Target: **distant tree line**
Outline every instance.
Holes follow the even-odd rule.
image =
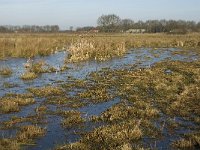
[[[130,29],[145,29],[145,32],[150,33],[166,32],[170,33],[177,32],[181,33],[190,32],[200,32],[200,22],[191,21],[179,20],[154,20],[140,21],[134,22],[133,20],[129,19],[122,19],[118,16],[114,14],[109,14],[111,15],[103,15],[98,18],[97,22],[99,30],[103,32],[119,32],[126,31]]]
[[[31,25],[17,26],[8,25],[4,26],[0,26],[0,32],[2,33],[17,32],[32,32],[30,33],[35,32],[58,32],[59,30],[59,26],[57,25],[47,25],[43,26]]]
[[[95,27],[92,26],[80,27],[75,30],[78,32],[88,32],[92,31],[97,30],[100,32],[126,32],[127,30],[134,29],[141,29],[147,33],[157,33],[161,32],[170,33],[179,33],[196,32],[200,32],[200,22],[191,21],[179,20],[156,20],[138,21],[136,22],[131,19],[122,19],[118,16],[114,14],[107,14],[109,15],[104,15],[100,16],[97,20],[97,26]],[[0,31],[1,33],[12,32],[29,32],[33,33],[42,32],[61,32],[58,25],[49,25],[41,26],[33,25],[15,26],[8,25],[4,26],[0,26]],[[70,30],[66,30],[66,31],[71,32],[73,31],[73,27],[71,25]]]

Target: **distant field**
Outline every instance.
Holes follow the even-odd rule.
[[[195,33],[183,35],[156,34],[100,34],[102,33],[96,34],[75,34],[55,33],[43,34],[38,33],[38,34],[9,33],[7,34],[0,34],[0,59],[11,57],[26,57],[24,58],[33,57],[39,55],[43,56],[53,54],[55,51],[67,49],[68,51],[69,46],[75,44],[73,43],[82,42],[80,39],[84,39],[88,43],[92,43],[98,51],[98,52],[103,51],[107,48],[106,52],[106,58],[107,54],[112,55],[114,50],[119,46],[119,48],[122,47],[116,44],[123,42],[126,50],[132,48],[151,47],[149,48],[174,47],[180,47],[196,49],[200,47],[200,33]],[[99,57],[95,50],[89,51],[89,57]],[[84,57],[87,53],[88,49],[86,50],[82,47],[81,53],[84,55],[80,57]],[[103,57],[105,56],[104,53]]]

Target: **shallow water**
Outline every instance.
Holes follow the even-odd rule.
[[[135,64],[137,68],[151,67],[154,63],[166,60],[170,60],[191,61],[198,59],[198,56],[192,52],[186,55],[172,55],[172,52],[181,50],[170,48],[172,49],[159,49],[155,50],[149,49],[138,49],[130,50],[127,54],[122,57],[116,58],[106,61],[102,62],[94,61],[89,61],[78,63],[70,63],[66,65],[71,68],[63,72],[53,73],[45,73],[41,74],[38,78],[32,81],[24,81],[19,78],[25,71],[23,64],[26,63],[26,59],[18,58],[12,58],[5,61],[0,61],[0,68],[6,66],[12,69],[13,73],[10,77],[6,77],[0,76],[0,97],[4,96],[7,93],[22,93],[26,92],[26,89],[30,87],[42,87],[46,85],[56,85],[60,83],[58,81],[68,82],[68,77],[83,79],[92,72],[98,71],[104,68],[118,69],[125,68],[129,67]],[[86,129],[73,129],[67,130],[63,128],[60,124],[62,117],[53,115],[46,115],[48,124],[44,125],[47,129],[47,134],[37,140],[37,146],[33,147],[29,147],[26,149],[32,149],[36,150],[43,149],[43,150],[52,148],[59,144],[68,143],[76,141],[81,137],[73,132],[78,131],[90,130],[100,125],[88,122],[85,123]],[[100,115],[104,111],[120,101],[120,99],[115,99],[104,103],[90,105],[77,109],[82,112],[86,114],[86,118],[92,115]],[[40,105],[44,101],[41,99],[36,99],[36,104],[24,107],[23,107],[21,111],[17,113],[13,113],[4,115],[0,115],[0,123],[4,121],[9,120],[12,116],[25,117],[31,114],[35,114],[35,108]],[[67,52],[60,52],[50,56],[42,57],[36,57],[33,61],[43,60],[50,65],[58,68],[64,64],[64,60],[67,55]],[[0,131],[0,137],[8,137],[13,136],[12,130],[6,131]],[[3,84],[6,82],[18,85],[12,88],[4,88]],[[164,140],[164,142],[156,143],[159,145],[168,144],[169,141]]]

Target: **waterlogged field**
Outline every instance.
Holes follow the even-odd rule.
[[[15,150],[20,149],[43,150],[48,149],[65,150],[91,150],[108,149],[112,150],[151,149],[200,149],[200,82],[199,35],[185,35],[177,36],[167,35],[162,37],[161,35],[137,35],[134,37],[127,35],[122,37],[117,35],[103,35],[104,39],[99,35],[83,37],[71,35],[68,42],[64,41],[64,37],[60,37],[65,47],[61,50],[58,45],[54,45],[51,52],[46,56],[30,51],[31,56],[27,55],[30,59],[21,57],[21,51],[13,56],[12,55],[11,49],[7,48],[6,53],[11,52],[8,58],[3,55],[0,64],[0,149],[4,149]],[[52,40],[56,40],[58,37],[54,39],[52,35]],[[9,42],[10,35],[7,36]]]

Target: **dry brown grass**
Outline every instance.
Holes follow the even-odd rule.
[[[12,70],[8,67],[2,67],[4,68],[0,68],[0,75],[6,76],[10,76],[12,74]]]
[[[3,113],[17,112],[20,111],[20,107],[23,106],[24,106],[35,103],[35,100],[32,98],[22,98],[16,97],[18,98],[8,97],[2,97],[4,98],[0,98],[0,112]]]
[[[81,113],[77,111],[62,111],[57,113],[65,118],[63,119],[61,125],[62,123],[62,126],[66,128],[70,128],[81,124],[85,122],[85,120],[81,117]]]
[[[39,88],[35,88],[33,87],[28,89],[28,91],[39,97],[43,97],[56,96],[63,95],[64,93],[63,89],[59,87],[47,86]]]
[[[137,34],[133,35],[127,34],[109,34],[83,35],[81,39],[77,34],[0,34],[0,58],[13,57],[32,57],[38,55],[48,55],[54,53],[55,51],[63,49],[63,47],[68,49],[71,53],[71,57],[67,61],[77,62],[78,61],[90,59],[104,60],[110,58],[121,55],[128,49],[133,48],[148,47],[152,48],[167,47],[174,47],[195,48],[199,48],[200,37],[200,33],[192,33],[194,34],[179,35],[157,34]]]
[[[85,60],[93,59],[101,61],[109,59],[113,57],[120,56],[121,56],[125,53],[126,49],[125,47],[125,43],[123,39],[119,40],[114,39],[110,38],[110,39],[99,38],[95,38],[93,37],[89,38],[85,37],[87,38],[82,38],[77,40],[76,42],[72,43],[69,49],[71,56],[68,61],[71,62],[77,62]]]
[[[57,34],[0,34],[0,46],[1,44],[0,51],[0,58],[11,57],[27,57],[25,58],[32,57],[38,55],[45,56],[43,55],[48,55],[53,53],[57,50],[62,50],[62,49],[67,47],[75,35]]]
[[[33,72],[24,72],[26,73],[22,74],[20,78],[23,80],[32,80],[36,78],[37,78],[37,74],[36,74]]]
[[[20,150],[21,146],[20,148],[20,142],[19,144],[16,140],[12,139],[2,138],[4,139],[0,139],[0,146],[1,150]]]
[[[21,127],[19,132],[17,132],[16,138],[18,142],[25,144],[29,144],[33,143],[33,139],[35,139],[36,138],[44,135],[46,131],[44,131],[46,130],[38,126],[28,125],[26,126]]]

